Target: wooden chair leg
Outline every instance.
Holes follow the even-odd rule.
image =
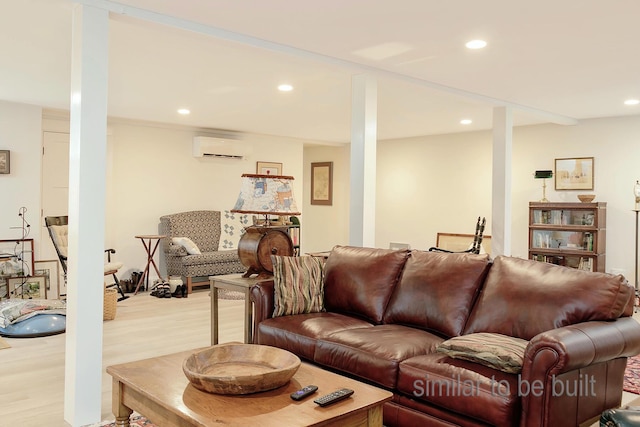
[[[190,294],[192,293],[192,277],[187,277],[187,293]]]

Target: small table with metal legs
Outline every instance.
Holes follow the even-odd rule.
[[[134,237],[140,239],[146,251],[147,255],[147,262],[144,270],[138,281],[134,294],[134,295],[138,293],[140,287],[146,279],[146,285],[148,288],[149,276],[149,270],[151,265],[153,266],[160,280],[162,280],[162,277],[156,264],[154,260],[154,256],[160,243],[161,239],[167,237],[166,235],[137,235]],[[155,245],[153,245],[153,240],[156,240]]]

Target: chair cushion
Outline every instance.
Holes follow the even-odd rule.
[[[273,317],[288,315],[320,312],[324,311],[323,267],[324,263],[317,257],[308,256],[294,257],[272,256],[274,281],[274,308]]]
[[[125,265],[121,262],[109,262],[104,264],[104,273],[107,274],[111,274],[112,272],[116,272]]]
[[[216,251],[212,252],[205,252],[201,254],[197,255],[189,255],[182,257],[182,262],[184,266],[201,265],[210,264],[227,263],[238,262],[238,256],[237,251]]]
[[[200,255],[201,253],[200,249],[197,246],[190,238],[186,237],[172,237],[172,243],[184,247],[188,254],[193,255]]]
[[[245,231],[245,228],[251,225],[251,221],[249,215],[236,213],[226,210],[221,212],[221,232],[218,250],[230,250],[237,249],[240,240]]]
[[[451,357],[470,361],[494,368],[507,373],[521,373],[525,352],[529,341],[499,334],[487,333],[475,333],[452,338],[443,342],[437,347],[437,351]]]
[[[52,225],[48,227],[51,231],[51,237],[61,256],[68,258],[68,225]]]

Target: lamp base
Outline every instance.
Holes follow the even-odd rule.
[[[249,269],[242,276],[247,278],[257,273],[257,278],[270,278],[273,272],[273,263],[270,255],[289,256],[293,256],[293,243],[288,233],[277,227],[259,226],[253,226],[247,228],[238,245],[238,253],[241,263]]]

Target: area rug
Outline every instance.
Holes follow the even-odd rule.
[[[3,349],[9,348],[11,347],[7,341],[0,337],[0,350]]]
[[[636,394],[640,394],[640,355],[628,358],[627,362],[627,366],[625,371],[624,376],[623,390],[630,393]]]
[[[130,426],[133,427],[159,427],[150,421],[144,417],[140,415],[134,414],[130,418]],[[86,427],[115,427],[116,425],[115,421],[108,421],[100,423],[91,425]]]

